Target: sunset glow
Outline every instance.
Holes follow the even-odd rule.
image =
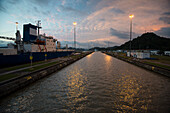
[[[88,41],[91,47],[96,46],[103,47],[107,47],[107,41],[110,41],[110,46],[117,46],[122,44],[129,40],[129,18],[132,19],[133,17],[133,39],[141,35],[145,32],[153,32],[159,35],[169,38],[170,36],[170,13],[169,0],[157,0],[159,1],[151,0],[137,0],[133,1],[129,0],[75,0],[77,1],[71,0],[32,0],[28,1],[16,0],[1,0],[0,7],[0,12],[1,16],[0,21],[0,35],[2,36],[15,37],[15,31],[16,27],[15,22],[18,22],[18,28],[21,32],[21,37],[23,34],[23,24],[30,23],[36,25],[37,21],[41,19],[41,24],[42,28],[39,33],[44,33],[53,36],[61,42],[62,46],[66,41],[69,42],[69,46],[73,46],[73,32],[74,30],[73,25],[78,25],[76,27],[78,47],[88,48]],[[160,27],[154,27],[158,25]],[[1,43],[5,43],[4,41]]]

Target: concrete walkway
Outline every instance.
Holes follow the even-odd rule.
[[[34,65],[32,67],[35,67],[46,64],[53,62],[57,62],[57,61],[61,62],[62,61],[66,61],[70,59],[70,57],[66,58],[58,58],[50,60],[47,60],[47,61],[40,64]],[[29,66],[25,67],[13,70],[6,72],[4,72],[0,73],[0,76],[7,74],[9,74],[13,73],[27,69],[32,68],[30,67],[32,66]],[[3,70],[3,69],[2,68],[2,70]]]

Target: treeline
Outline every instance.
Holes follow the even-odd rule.
[[[136,37],[138,38],[134,38],[131,42],[131,47],[133,50],[144,49],[155,50],[159,50],[163,51],[170,50],[170,38],[161,37],[157,35],[154,33],[146,33],[142,34],[143,35]],[[96,49],[100,51],[107,50],[129,50],[130,46],[130,41],[127,42],[119,46],[110,47],[106,48],[102,48],[96,47],[90,49],[92,50]]]

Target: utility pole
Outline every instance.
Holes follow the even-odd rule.
[[[134,16],[135,15],[129,15],[130,21],[130,57],[131,55],[131,45],[132,33],[132,20]]]
[[[73,22],[74,28],[74,47],[76,50],[76,27],[77,23],[75,22]]]

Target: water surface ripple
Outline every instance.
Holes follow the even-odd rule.
[[[125,62],[99,52],[94,52],[96,53],[91,54],[71,65],[45,78],[40,80],[21,90],[16,92],[5,98],[1,100],[0,105],[0,111],[10,113],[27,113],[31,112],[36,113],[53,113],[64,112],[68,113],[73,112],[99,113],[122,112],[139,112],[143,113],[147,112],[152,113],[166,113],[170,112],[170,79],[161,75],[156,74],[146,70]]]

